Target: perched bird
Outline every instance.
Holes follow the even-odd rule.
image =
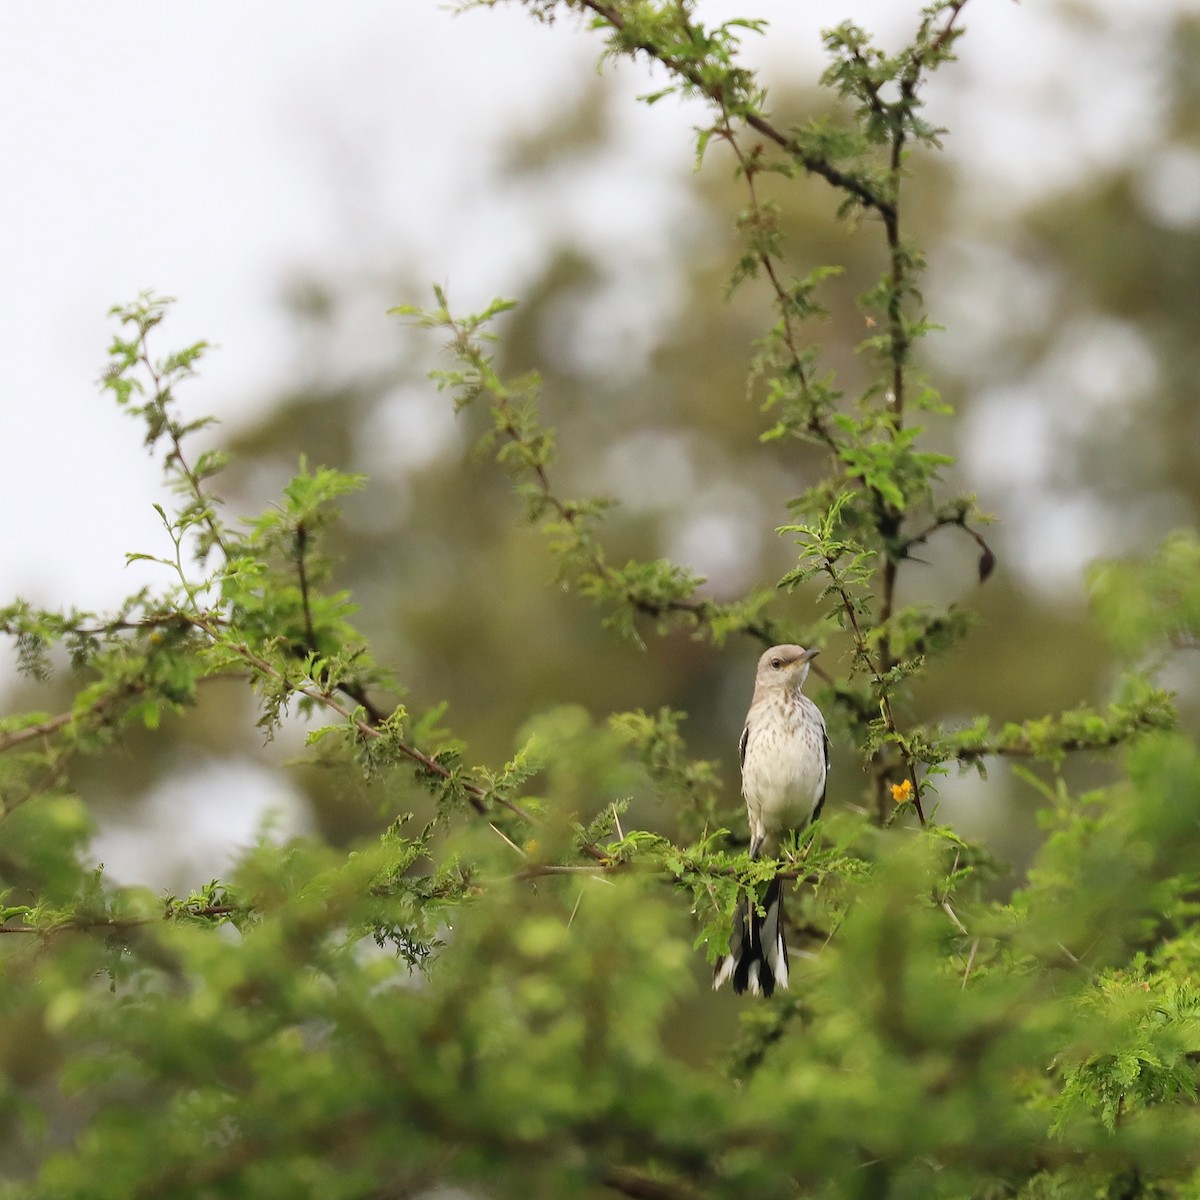
[[[783,834],[803,829],[819,815],[825,797],[830,748],[824,719],[816,704],[801,693],[812,661],[820,649],[780,645],[763,652],[758,664],[753,697],[740,740],[742,791],[748,812],[752,859],[764,851],[777,852]],[[788,959],[783,920],[783,879],[777,876],[767,885],[760,916],[754,897],[743,896],[739,902],[728,954],[719,959],[714,974],[714,989],[730,978],[736,994],[746,990],[771,996],[776,986],[788,987]]]

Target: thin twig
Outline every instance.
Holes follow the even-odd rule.
[[[246,912],[242,906],[226,904],[201,906],[177,905],[168,906],[161,915],[153,917],[121,918],[109,918],[91,917],[81,914],[72,916],[45,927],[27,924],[15,925],[0,925],[0,934],[35,934],[47,937],[67,932],[86,932],[104,929],[119,931],[157,924],[164,920],[176,919],[182,916],[207,917],[231,915]]]
[[[824,569],[841,601],[851,627],[855,645],[855,655],[871,673],[878,692],[881,712],[888,734],[898,736],[898,726],[893,713],[888,690],[884,685],[882,663],[877,664],[872,658],[865,635],[858,621],[857,611],[853,601],[835,570],[832,562],[826,559]],[[921,790],[915,762],[905,753],[904,758],[907,768],[908,778],[912,785],[912,802],[922,828],[927,824],[921,801]],[[877,813],[881,820],[886,810],[886,777],[881,770],[877,776]],[[877,752],[876,761],[880,758]]]
[[[631,1167],[616,1165],[609,1165],[603,1169],[602,1182],[606,1187],[634,1200],[694,1200],[699,1195],[694,1189],[679,1183],[648,1175]]]
[[[968,930],[958,917],[949,901],[944,899],[941,906],[957,929],[966,936],[970,936]]]
[[[809,172],[823,178],[833,186],[858,200],[864,208],[876,210],[886,218],[892,207],[888,199],[878,194],[864,181],[833,166],[828,160],[805,149],[793,138],[784,133],[763,115],[750,111],[738,115],[745,123],[782,149]],[[696,67],[649,41],[627,39],[630,50],[640,50],[686,81],[717,106],[725,116],[729,116],[725,98],[717,84],[705,81]],[[627,34],[627,23],[619,11],[612,5],[601,0],[580,0],[581,6],[595,13],[621,34]]]
[[[298,580],[301,596],[301,603],[305,626],[305,638],[310,653],[317,653],[316,639],[312,614],[306,565],[306,555],[308,543],[308,532],[303,522],[298,522],[295,529],[296,557]]]
[[[534,863],[517,872],[514,878],[520,881],[526,881],[538,878],[559,875],[584,875],[601,876],[615,870],[624,864],[613,863],[602,865],[580,864],[552,864]]]
[[[490,828],[512,849],[523,858],[527,857],[526,852],[513,841],[497,826],[493,823],[489,822]]]
[[[977,936],[972,942],[968,958],[961,985],[961,989],[965,990],[967,983],[975,961],[979,945],[980,940]]]

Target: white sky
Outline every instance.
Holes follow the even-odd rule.
[[[539,231],[511,227],[479,201],[478,182],[497,133],[553,112],[555,88],[587,86],[599,44],[568,19],[551,28],[536,25],[515,5],[456,18],[430,0],[362,0],[339,6],[309,0],[216,1],[201,8],[143,0],[67,1],[0,7],[0,142],[5,178],[0,193],[0,397],[6,464],[0,476],[0,503],[9,517],[0,547],[0,598],[20,592],[45,603],[109,604],[136,584],[122,555],[162,544],[150,504],[157,497],[158,469],[140,449],[137,429],[94,389],[110,330],[105,309],[147,287],[180,299],[166,339],[174,346],[203,336],[219,346],[188,394],[194,406],[233,422],[280,373],[292,346],[277,297],[290,269],[359,267],[394,248],[355,244],[356,224],[422,251],[427,278],[449,280],[464,304],[495,293],[520,295],[522,255]],[[1130,38],[1097,37],[1084,22],[1057,22],[1035,4],[972,0],[963,64],[941,78],[932,93],[934,111],[954,126],[951,151],[973,167],[981,202],[1004,206],[1142,137],[1157,113],[1152,81],[1139,71],[1150,6],[1106,0]],[[813,75],[820,27],[850,15],[896,39],[919,6],[894,0],[701,0],[703,17],[766,16],[781,34],[768,44],[774,66]],[[629,211],[636,211],[691,154],[684,130],[697,119],[669,100],[651,109],[629,104]],[[632,93],[648,87],[640,72],[626,67],[621,75]],[[367,342],[377,342],[392,319],[379,312]]]

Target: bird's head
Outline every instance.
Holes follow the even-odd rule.
[[[772,647],[764,652],[759,659],[756,677],[756,689],[781,688],[790,691],[800,690],[808,675],[810,662],[821,651],[817,647],[806,649],[798,645],[785,644]]]

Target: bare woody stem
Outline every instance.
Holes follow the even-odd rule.
[[[173,420],[167,406],[170,394],[169,389],[164,387],[162,374],[149,353],[148,344],[149,327],[141,327],[138,339],[140,348],[138,359],[148,374],[153,387],[153,401],[157,406],[172,447],[167,463],[175,462],[183,476],[192,497],[200,507],[204,522],[215,545],[228,557],[228,552],[223,535],[201,481],[184,453],[182,442],[183,433],[177,422]]]
[[[828,159],[807,150],[760,113],[749,111],[737,115],[749,126],[783,150],[810,173],[823,178],[833,186],[859,201],[865,208],[874,210],[885,216],[892,208],[891,202],[858,177],[838,169]],[[727,100],[716,83],[706,82],[696,67],[649,41],[629,37],[627,21],[615,6],[602,0],[578,0],[580,7],[596,14],[625,38],[629,51],[642,51],[695,88],[724,112],[728,113]]]
[[[874,659],[859,621],[856,606],[829,559],[824,562],[824,569],[831,581],[831,585],[840,600],[852,633],[856,657],[872,676],[879,697],[880,709],[888,733],[896,737],[899,731],[892,707],[881,664]],[[921,801],[921,789],[915,763],[909,754],[903,753],[908,778],[912,786],[912,802],[921,825],[925,826],[926,820]],[[888,810],[886,773],[880,767],[879,753],[876,754],[876,798],[877,814],[882,821]]]
[[[25,924],[15,925],[0,924],[0,934],[36,934],[44,938],[68,932],[87,932],[99,930],[122,931],[157,924],[164,920],[181,915],[202,918],[240,914],[248,911],[237,905],[227,904],[203,905],[176,904],[169,907],[161,916],[128,918],[92,917],[85,914],[77,914],[45,927]]]
[[[48,742],[55,734],[72,725],[86,725],[90,722],[100,726],[113,719],[113,711],[151,690],[149,682],[139,678],[126,680],[97,698],[85,709],[71,709],[0,735],[0,755],[34,741]],[[69,744],[52,757],[47,774],[41,782],[32,786],[27,793],[0,799],[0,823],[33,796],[60,780],[67,768],[71,757],[79,751],[74,743]],[[230,678],[227,673],[217,673],[203,678],[197,682],[202,683]]]
[[[866,85],[869,102],[877,115],[887,118],[892,131],[888,167],[890,207],[880,210],[885,232],[889,263],[889,283],[886,311],[890,365],[890,388],[887,405],[893,436],[903,430],[906,398],[906,369],[912,344],[904,313],[904,299],[911,265],[901,237],[901,207],[900,198],[907,133],[905,119],[913,104],[922,68],[930,54],[935,56],[950,36],[956,19],[968,0],[955,0],[946,22],[926,53],[917,46],[900,78],[900,96],[896,105],[886,105],[873,84]],[[891,504],[877,504],[878,531],[885,550],[880,601],[877,685],[881,694],[881,707],[889,733],[898,733],[888,694],[881,678],[895,665],[888,625],[894,612],[898,568],[902,555],[898,546],[904,513]],[[906,752],[905,760],[913,790],[913,802],[921,823],[925,823],[915,762]],[[887,807],[886,778],[881,771],[877,777],[877,806],[881,819]]]
[[[809,376],[798,347],[789,297],[777,270],[773,256],[762,248],[756,255],[771,285],[781,317],[783,339],[788,353],[790,367],[806,400],[810,398],[811,386]],[[759,169],[755,156],[745,153],[730,123],[726,119],[719,133],[733,150],[745,179],[751,208],[760,219],[763,210],[759,199],[756,179]],[[821,419],[814,406],[810,405],[809,432],[827,447],[837,463],[838,445],[831,431]]]
[[[297,524],[295,531],[296,564],[305,628],[305,636],[308,649],[313,653],[317,652],[316,639],[312,611],[307,566],[307,552],[309,540],[308,530],[302,522]]]

